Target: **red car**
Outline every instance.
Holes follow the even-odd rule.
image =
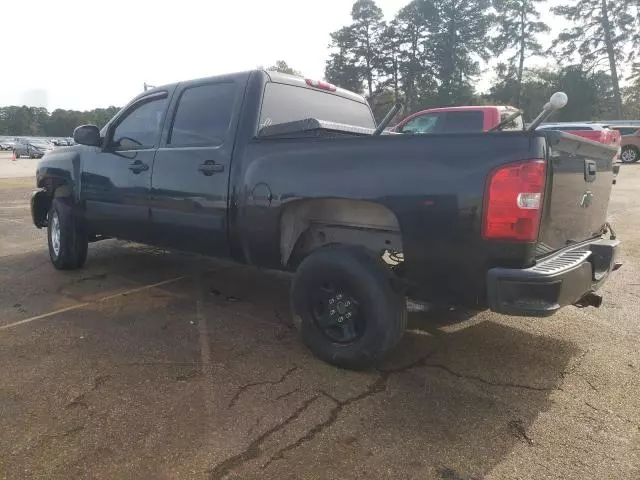
[[[398,133],[418,134],[433,133],[464,133],[488,131],[518,111],[515,107],[507,106],[460,106],[429,109],[412,114],[399,123],[393,130]],[[522,130],[524,126],[521,115],[512,121],[501,130]]]

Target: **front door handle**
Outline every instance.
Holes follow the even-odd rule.
[[[132,172],[137,174],[141,172],[149,170],[149,165],[141,162],[139,160],[134,162],[129,165],[129,168]]]
[[[198,166],[198,170],[206,176],[210,176],[216,173],[220,173],[224,171],[224,165],[216,163],[213,161],[209,160]]]

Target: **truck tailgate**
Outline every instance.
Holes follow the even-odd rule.
[[[599,234],[606,222],[608,205],[613,183],[613,161],[617,153],[617,147],[598,143],[559,131],[544,132],[547,138],[549,165],[549,173],[536,252],[537,257],[544,256],[565,246],[592,238]]]

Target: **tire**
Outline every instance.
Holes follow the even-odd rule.
[[[87,258],[88,240],[80,219],[74,214],[73,207],[70,200],[65,198],[54,198],[47,219],[47,234],[50,259],[54,267],[59,270],[73,270],[82,268]]]
[[[626,146],[622,148],[621,155],[621,159],[623,163],[634,163],[640,161],[640,152],[636,147],[632,146]]]
[[[297,270],[291,288],[291,300],[294,323],[301,331],[302,339],[315,356],[328,363],[341,368],[360,370],[372,367],[392,350],[403,336],[407,321],[405,296],[394,290],[392,274],[382,265],[360,248],[332,245],[317,250],[304,259]]]
[[[20,154],[16,151],[14,151],[15,157],[17,159],[19,159],[20,158]]]

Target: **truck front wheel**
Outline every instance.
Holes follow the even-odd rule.
[[[394,347],[400,340],[406,327],[406,303],[403,295],[395,291],[392,274],[364,250],[356,247],[331,245],[318,249],[305,258],[297,269],[291,290],[292,311],[296,325],[300,328],[303,340],[313,353],[322,360],[338,367],[358,370],[371,367]]]
[[[84,264],[87,258],[88,240],[80,221],[73,212],[73,207],[68,199],[64,198],[54,198],[51,205],[48,215],[48,244],[50,259],[55,268],[61,270],[72,270],[81,268]]]

